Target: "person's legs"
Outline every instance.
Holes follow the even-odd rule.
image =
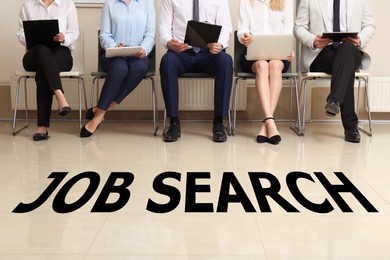
[[[69,49],[64,47],[54,49],[50,49],[42,45],[37,45],[24,54],[23,63],[24,68],[28,71],[35,71],[36,75],[35,79],[37,87],[37,115],[38,119],[37,126],[37,133],[46,133],[47,129],[50,125],[50,118],[53,94],[58,95],[58,101],[59,107],[67,106],[68,104],[63,94],[61,81],[59,76],[59,72],[64,71],[69,71],[72,67],[72,58]]]

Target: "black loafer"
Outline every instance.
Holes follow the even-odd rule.
[[[336,116],[339,112],[340,111],[339,104],[336,100],[330,99],[329,99],[325,107],[326,113],[326,115],[332,117]]]
[[[359,131],[358,132],[357,128],[353,128],[349,130],[345,130],[345,141],[355,143],[359,143],[361,139]]]
[[[39,141],[48,140],[49,138],[48,131],[45,132],[47,133],[35,133],[33,136],[33,140],[35,141]]]
[[[267,136],[257,135],[256,139],[257,143],[264,143],[268,142],[268,137]]]
[[[68,106],[64,106],[66,107],[63,107],[59,109],[58,108],[57,114],[61,116],[65,116],[71,112],[71,108]]]
[[[166,142],[174,142],[178,140],[181,136],[181,133],[180,124],[176,122],[172,122],[174,123],[171,123],[168,129],[163,135],[163,140]]]
[[[225,128],[222,122],[218,122],[213,124],[213,141],[216,142],[225,142],[227,139],[227,135],[225,129]]]

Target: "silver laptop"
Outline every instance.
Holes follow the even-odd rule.
[[[247,50],[246,59],[249,60],[286,60],[291,53],[293,49],[294,36],[291,34],[281,34],[277,35],[252,35],[252,43],[248,46]]]

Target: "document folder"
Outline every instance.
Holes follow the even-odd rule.
[[[322,34],[322,38],[327,38],[331,39],[335,42],[341,42],[343,38],[352,37],[352,38],[356,38],[358,33],[356,32],[327,32],[329,33],[324,33]]]
[[[213,43],[218,42],[219,37],[222,27],[223,26],[201,22],[190,20],[192,21],[188,21],[186,31],[184,43],[188,43],[191,46],[202,48],[207,48],[207,44],[209,43]]]
[[[139,51],[143,49],[142,48],[141,46],[131,46],[127,47],[119,47],[107,48],[106,51],[106,58],[116,57],[123,56],[132,56]]]
[[[45,45],[50,48],[53,47],[59,47],[60,43],[53,40],[54,36],[59,33],[59,27],[58,20],[53,19],[51,20],[33,20],[23,21],[23,25],[26,43],[27,51],[31,48],[36,45],[41,44]]]

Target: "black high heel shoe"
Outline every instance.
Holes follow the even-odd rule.
[[[86,112],[86,116],[84,117],[88,120],[92,120],[93,119],[95,115],[93,111],[93,109],[97,107],[96,105],[95,107],[93,107],[89,108]]]
[[[48,140],[49,138],[48,132],[46,129],[46,133],[35,133],[33,136],[33,140],[35,141],[39,141]]]
[[[264,143],[268,142],[268,137],[266,136],[261,135],[257,135],[256,139],[257,143]],[[265,120],[262,120],[262,123],[265,123]]]
[[[65,106],[63,107],[58,109],[57,114],[61,116],[65,116],[71,112],[71,108],[69,106]]]
[[[99,127],[101,123],[96,127],[96,128],[94,132],[91,132],[86,129],[86,124],[81,128],[80,133],[80,137],[82,138],[86,138],[92,136],[96,131]]]
[[[275,145],[279,144],[281,140],[281,136],[279,135],[275,135],[273,136],[268,138],[268,143]],[[269,117],[265,118],[263,122],[266,122],[268,120],[275,120],[275,118],[273,117]]]

